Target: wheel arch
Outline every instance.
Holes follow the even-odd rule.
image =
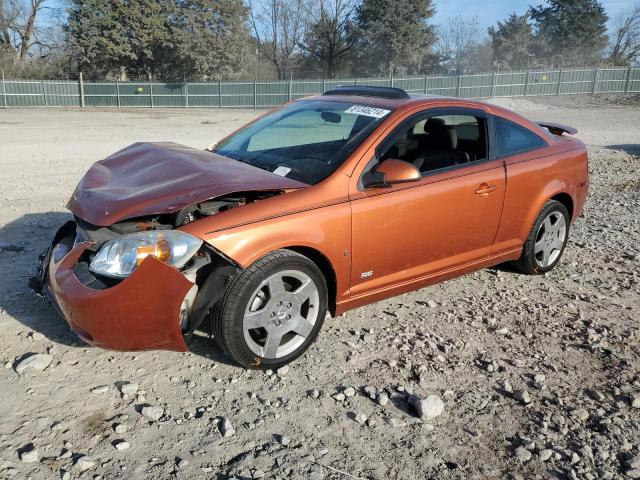
[[[567,209],[569,216],[570,222],[573,218],[574,212],[574,203],[573,199],[570,194],[565,192],[561,192],[552,196],[549,200],[554,200],[559,202],[564,205]]]
[[[524,221],[520,223],[518,238],[524,242],[532,228],[539,213],[544,207],[548,201],[553,200],[559,201],[569,210],[570,222],[572,221],[572,214],[574,210],[574,206],[573,197],[567,192],[571,190],[567,182],[556,180],[547,185],[536,197],[534,201],[530,203],[527,209],[527,213]]]
[[[337,287],[337,279],[335,270],[330,260],[320,251],[312,247],[299,245],[280,247],[280,249],[289,250],[305,256],[315,264],[320,270],[326,282],[328,294],[328,307],[332,316],[335,316],[336,309]]]

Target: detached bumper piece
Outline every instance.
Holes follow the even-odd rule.
[[[74,332],[87,343],[103,348],[124,351],[148,350],[188,351],[180,326],[180,310],[183,300],[194,284],[179,271],[149,256],[130,276],[112,286],[104,285],[89,272],[85,264],[79,261],[82,255],[92,244],[88,242],[75,244],[75,224],[71,222],[61,228],[49,250],[44,255],[41,270],[42,292],[66,320]]]

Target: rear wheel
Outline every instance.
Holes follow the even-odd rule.
[[[212,315],[213,331],[217,342],[227,354],[244,367],[259,369],[277,368],[292,361],[304,353],[315,339],[322,326],[327,310],[327,287],[322,273],[310,259],[292,251],[278,250],[263,257],[233,279]]]
[[[561,258],[567,242],[569,229],[569,215],[565,206],[560,202],[552,200],[547,202],[539,214],[524,245],[521,258],[513,263],[516,268],[525,273],[532,274],[540,274],[549,271],[555,267]]]

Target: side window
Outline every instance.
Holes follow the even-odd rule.
[[[495,152],[497,156],[508,156],[542,147],[546,145],[545,141],[540,137],[526,128],[508,120],[496,117],[494,117],[494,121],[496,138]]]
[[[422,116],[418,117],[413,121],[409,121],[395,131],[385,143],[379,154],[380,161],[390,158],[400,159],[414,164],[423,174],[432,171],[470,163],[485,159],[487,150],[486,133],[486,122],[484,118],[466,114],[462,115],[453,114],[427,117]]]

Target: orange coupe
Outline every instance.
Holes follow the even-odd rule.
[[[568,135],[576,130],[559,124],[535,123],[505,109],[478,101],[428,96],[411,96],[397,88],[343,87],[296,101],[268,113],[203,151],[171,143],[136,143],[93,165],[77,186],[68,205],[75,218],[60,229],[42,260],[39,278],[43,292],[81,338],[91,344],[115,350],[163,349],[185,351],[195,331],[208,325],[218,345],[242,367],[274,369],[300,356],[317,336],[327,313],[338,316],[347,310],[489,266],[509,261],[528,275],[547,272],[558,264],[567,242],[570,224],[582,213],[588,189],[588,161],[584,144]]]

